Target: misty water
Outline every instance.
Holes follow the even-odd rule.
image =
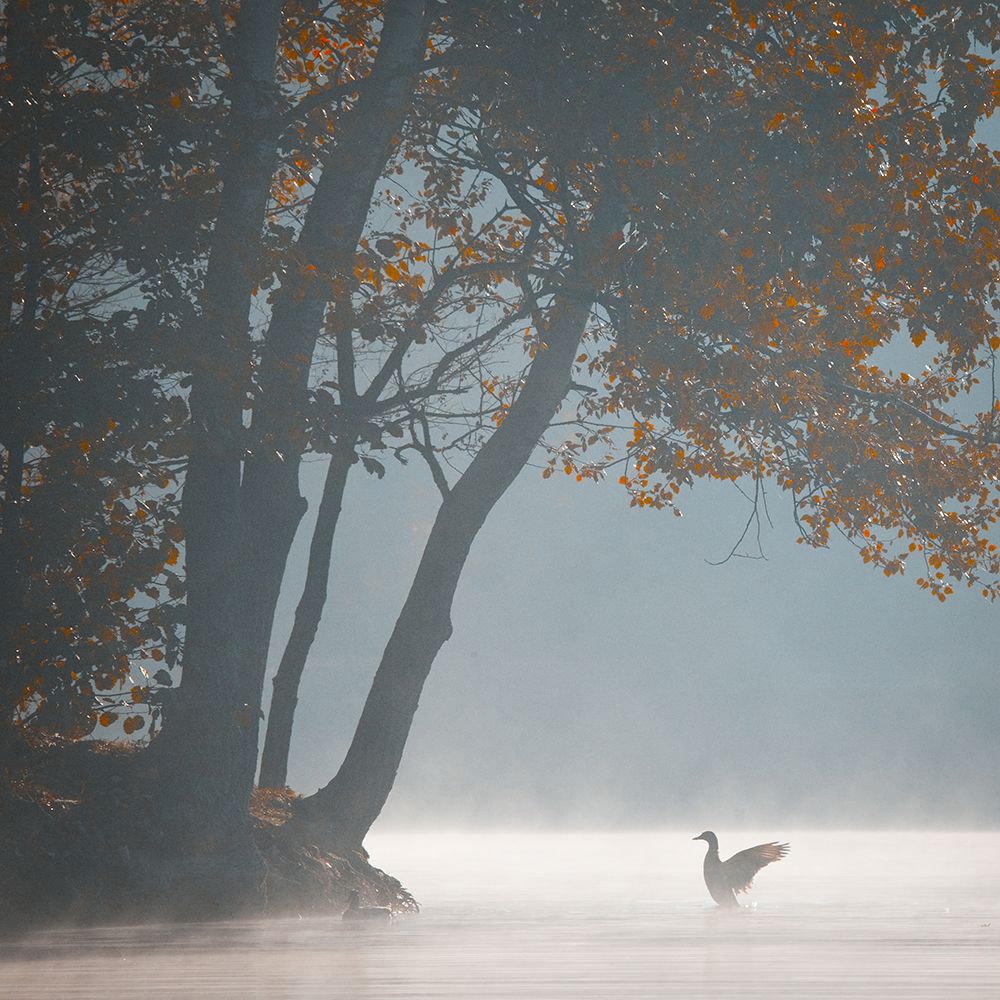
[[[664,998],[738,997],[993,998],[1000,996],[1000,833],[730,831],[719,829],[722,857],[759,842],[780,838],[792,842],[790,857],[761,871],[742,911],[720,911],[711,904],[701,880],[702,843],[689,840],[697,832],[384,834],[369,838],[374,862],[400,877],[423,904],[422,912],[385,928],[361,928],[330,917],[200,925],[58,930],[3,943],[0,955],[0,995],[21,998],[235,997],[274,1000],[281,998]]]

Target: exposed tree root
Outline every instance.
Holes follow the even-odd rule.
[[[257,854],[250,858],[216,854],[204,858],[179,857],[172,851],[162,818],[156,815],[144,757],[128,744],[78,744],[49,741],[0,764],[0,928],[0,933],[16,933],[32,926],[174,920],[204,920],[276,915],[337,913],[346,908],[349,891],[358,889],[365,904],[387,906],[398,912],[416,912],[417,903],[399,881],[371,865],[364,851],[336,851],[294,841],[283,828],[297,794],[289,790],[256,789],[250,806]]]

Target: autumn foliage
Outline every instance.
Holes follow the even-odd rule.
[[[1000,570],[994,527],[1000,510],[995,355],[1000,346],[997,237],[1000,154],[977,139],[976,123],[993,113],[999,96],[997,71],[979,49],[997,30],[996,14],[929,14],[917,5],[732,5],[731,17],[691,15],[680,32],[660,22],[652,39],[663,58],[652,100],[635,135],[619,139],[629,163],[630,217],[619,248],[617,283],[609,297],[607,330],[586,360],[586,372],[600,387],[579,409],[586,428],[549,463],[583,479],[614,469],[638,507],[676,508],[679,493],[700,477],[748,482],[756,518],[768,480],[788,493],[800,540],[820,548],[841,534],[888,577],[908,570],[918,584],[943,601],[958,584],[997,598]],[[595,460],[584,452],[608,445],[612,452]],[[685,85],[670,86],[679,68]]]

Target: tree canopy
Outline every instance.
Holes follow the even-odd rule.
[[[997,76],[987,52],[998,26],[995,9],[926,11],[918,5],[867,5],[862,12],[831,5],[733,5],[731,17],[688,15],[679,31],[658,20],[655,95],[636,135],[619,139],[633,161],[628,180],[631,216],[619,252],[617,285],[606,300],[609,335],[587,363],[600,388],[580,408],[588,429],[549,463],[585,478],[602,475],[618,458],[589,459],[584,451],[613,436],[607,421],[625,416],[627,460],[619,477],[638,507],[673,507],[682,488],[703,477],[750,480],[759,504],[762,480],[790,492],[801,541],[824,547],[836,531],[857,545],[862,558],[889,576],[903,572],[912,556],[922,564],[915,582],[943,601],[958,583],[997,597],[1000,562],[991,529],[1000,513],[995,355],[1000,345],[996,199],[1000,153],[976,139],[976,124],[997,108]]]

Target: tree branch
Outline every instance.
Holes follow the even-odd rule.
[[[913,404],[894,396],[870,392],[851,385],[845,382],[825,377],[824,382],[857,398],[879,404],[892,403],[927,425],[945,434],[980,445],[1000,443],[1000,439],[990,433],[977,434],[960,427],[956,427],[930,416]]]

